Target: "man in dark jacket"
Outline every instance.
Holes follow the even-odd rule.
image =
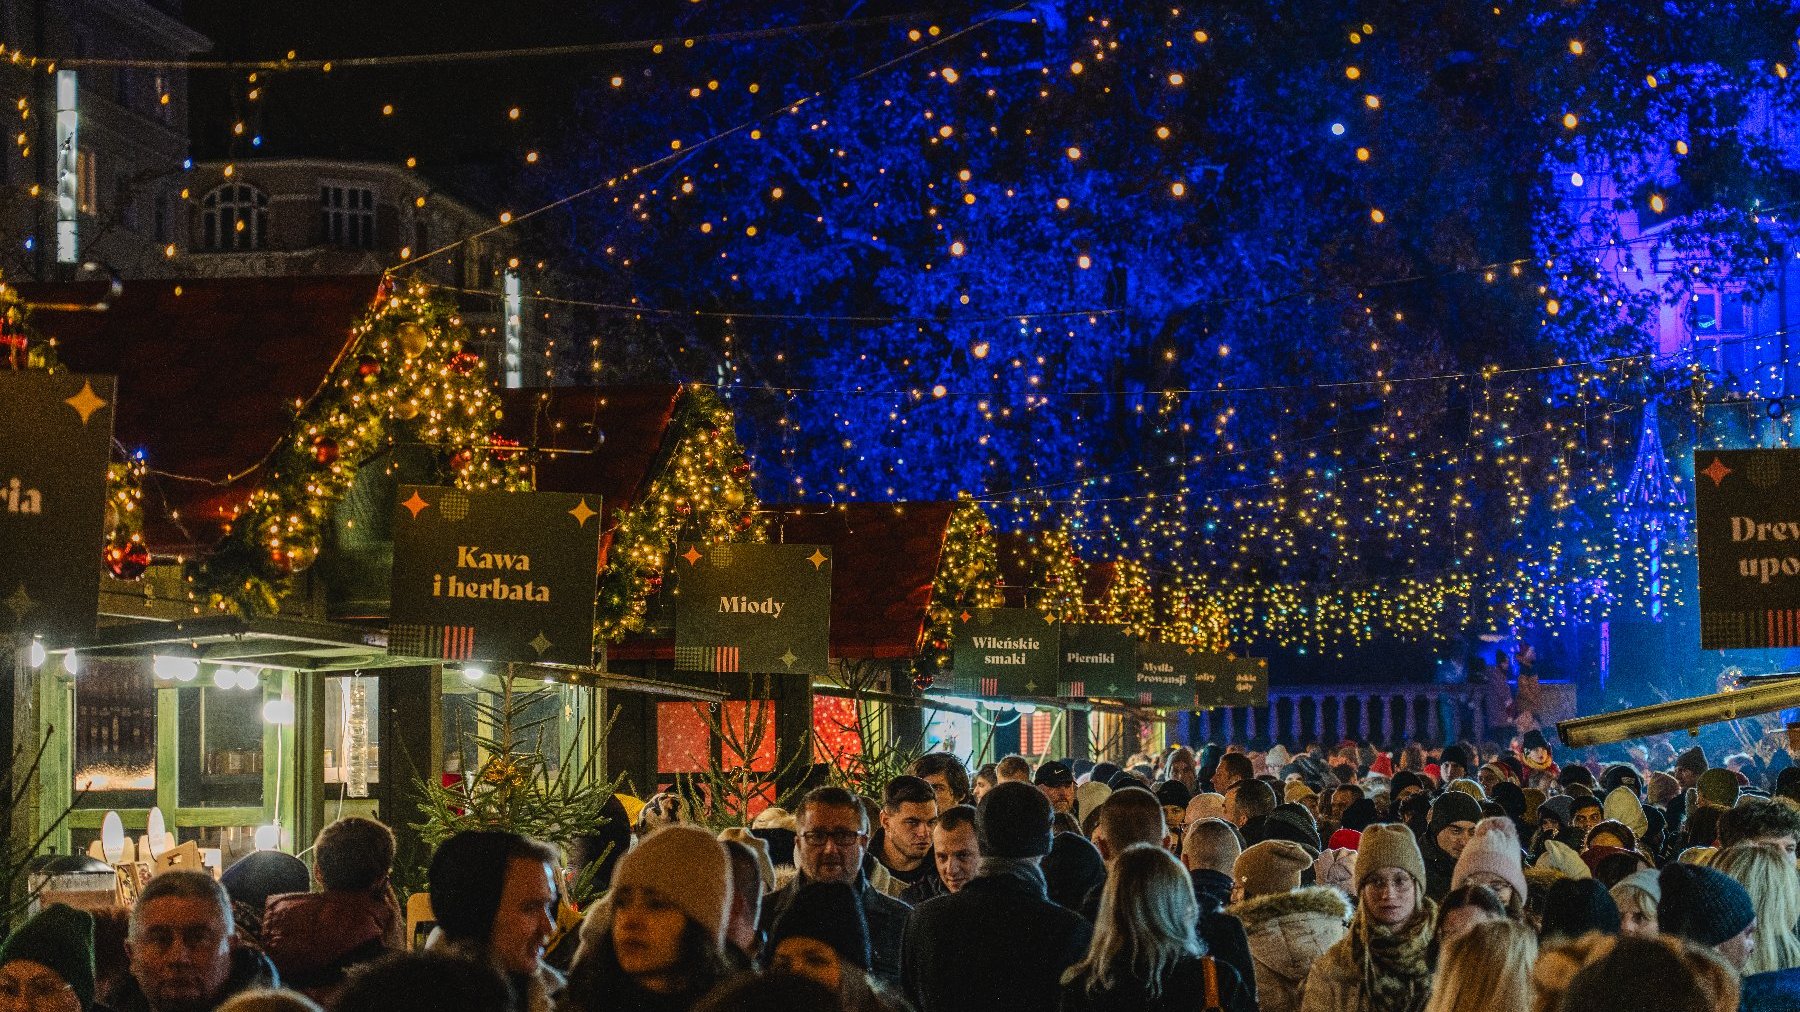
[[[1050,901],[1039,863],[1052,846],[1052,810],[1049,800],[1031,784],[1003,782],[985,794],[977,812],[977,831],[982,859],[981,872],[957,893],[933,899],[916,909],[906,930],[903,961],[903,992],[918,1012],[1038,1012],[1058,1006],[1062,973],[1085,956],[1093,929],[1079,915]]]
[[[1479,803],[1470,795],[1452,788],[1444,792],[1431,806],[1427,828],[1427,838],[1419,842],[1427,873],[1426,892],[1431,899],[1441,901],[1450,891],[1456,863],[1473,834],[1474,826],[1483,817]]]
[[[118,1012],[209,1012],[240,991],[278,986],[275,968],[257,951],[232,945],[233,925],[229,899],[223,888],[208,875],[190,871],[170,871],[156,877],[142,892],[131,914],[126,945],[133,979],[114,1000]]]
[[[799,873],[786,886],[764,898],[761,919],[762,930],[769,933],[803,886],[816,881],[840,881],[852,886],[861,899],[870,934],[872,954],[871,976],[896,988],[901,978],[901,945],[912,908],[870,886],[862,868],[870,833],[865,811],[854,795],[838,787],[820,787],[806,794],[796,813],[795,855]]]

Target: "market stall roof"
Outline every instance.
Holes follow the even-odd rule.
[[[959,505],[951,502],[908,502],[879,504],[769,506],[771,534],[785,543],[830,545],[834,550],[830,643],[831,657],[860,660],[893,660],[917,656],[927,627],[930,596],[943,551],[949,522]],[[673,644],[668,638],[642,638],[608,646],[609,657],[624,660],[671,659]]]
[[[156,552],[182,552],[210,546],[220,537],[222,524],[246,501],[259,482],[258,466],[291,430],[295,402],[314,396],[349,343],[351,329],[371,307],[380,278],[376,275],[126,281],[117,295],[109,295],[107,282],[29,283],[17,287],[33,309],[32,326],[55,341],[61,361],[72,370],[119,376],[115,437],[127,452],[143,451],[152,472],[145,489],[145,538]],[[104,300],[104,312],[90,308]]]

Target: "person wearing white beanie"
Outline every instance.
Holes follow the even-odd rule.
[[[1281,770],[1293,761],[1291,755],[1282,744],[1277,743],[1270,748],[1265,757],[1265,763],[1271,773],[1279,775]]]

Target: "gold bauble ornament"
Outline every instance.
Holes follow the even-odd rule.
[[[395,416],[402,420],[410,421],[419,415],[420,409],[418,405],[409,401],[403,401],[395,405],[394,412]]]
[[[429,331],[421,324],[409,321],[398,325],[397,333],[401,349],[407,357],[416,357],[423,353],[429,341]]]

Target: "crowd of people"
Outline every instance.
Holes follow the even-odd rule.
[[[1173,1010],[1204,1012],[1763,1012],[1800,1009],[1800,770],[1778,746],[1709,762],[1700,748],[1557,759],[1535,731],[1512,744],[1379,750],[1366,743],[1259,750],[1176,747],[1119,764],[1007,757],[972,774],[951,754],[926,754],[872,798],[827,785],[721,832],[702,827],[679,795],[614,800],[608,825],[562,848],[504,831],[460,832],[437,847],[428,869],[430,936],[410,937],[392,884],[395,838],[380,822],[345,817],[322,831],[305,862],[274,851],[245,856],[219,877],[179,870],[156,876],[117,918],[50,904],[0,943],[0,1010],[151,1012],[559,1012],[771,1010],[782,1012],[955,1012]],[[577,882],[599,882],[598,895],[579,910]]]

